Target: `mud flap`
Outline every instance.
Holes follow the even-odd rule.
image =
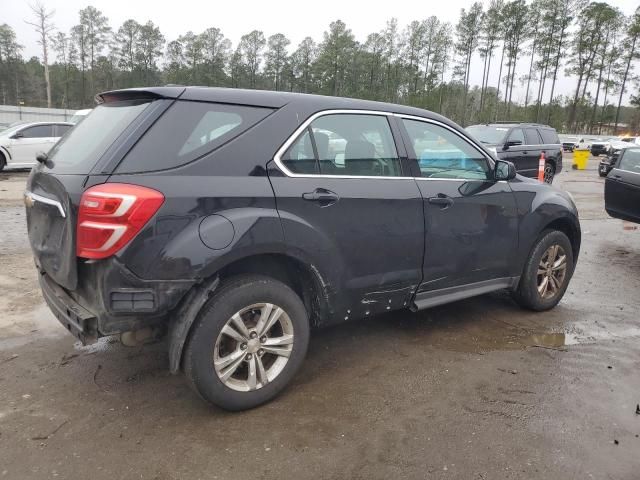
[[[174,314],[174,318],[169,327],[168,337],[169,349],[170,373],[175,374],[180,371],[182,355],[187,338],[192,325],[201,309],[208,300],[219,285],[219,278],[212,279],[196,286],[189,291]]]

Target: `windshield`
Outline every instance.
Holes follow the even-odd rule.
[[[466,131],[482,143],[487,144],[503,144],[509,128],[503,127],[484,125],[474,125],[466,128]]]
[[[129,101],[109,102],[98,106],[55,145],[49,153],[49,158],[52,162],[52,168],[56,173],[83,174],[89,173],[93,167],[110,146],[126,128],[149,104],[148,100],[133,100]]]

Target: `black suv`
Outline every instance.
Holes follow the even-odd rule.
[[[618,158],[612,161],[611,166],[611,171],[605,180],[605,208],[608,214],[612,217],[636,223],[640,223],[640,147],[631,147],[622,151]]]
[[[555,129],[549,126],[531,123],[500,122],[489,124],[468,126],[466,130],[475,138],[493,151],[499,159],[507,160],[515,164],[517,171],[524,176],[536,178],[538,175],[539,161],[543,152],[545,154],[544,181],[551,184],[554,176],[562,171],[562,153],[563,147]]]
[[[127,345],[167,334],[171,372],[183,370],[198,393],[209,401],[231,410],[249,408],[269,400],[285,387],[304,360],[311,328],[406,308],[417,310],[500,289],[510,289],[520,304],[534,310],[551,309],[564,296],[578,256],[581,234],[576,208],[569,195],[548,185],[517,175],[512,163],[494,160],[489,152],[448,119],[417,108],[350,99],[272,92],[175,86],[110,92],[99,95],[99,105],[45,156],[29,175],[25,197],[29,235],[45,300],[62,324],[85,344],[118,333]]]

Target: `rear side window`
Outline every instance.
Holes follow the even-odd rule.
[[[533,128],[526,128],[525,130],[525,134],[526,144],[529,145],[538,145],[542,142],[539,135],[537,129]]]
[[[100,158],[112,144],[141,112],[149,106],[149,101],[144,100],[130,100],[104,103],[96,107],[83,121],[79,123],[53,147],[48,156],[52,161],[52,168],[56,173],[75,174],[88,174]]]
[[[559,138],[556,131],[551,129],[539,129],[539,131],[542,137],[543,143],[544,144],[559,144],[560,142]]]
[[[42,138],[53,137],[53,125],[40,125],[27,128],[21,131],[23,138]]]
[[[239,135],[271,113],[271,109],[265,108],[200,102],[178,101],[160,118],[140,140],[115,171],[119,173],[145,172],[169,169],[184,165],[209,153]]]

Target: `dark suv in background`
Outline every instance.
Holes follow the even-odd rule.
[[[518,172],[525,176],[534,178],[538,177],[538,169],[541,153],[545,153],[544,182],[552,183],[554,176],[562,171],[562,152],[563,148],[556,130],[549,126],[531,123],[500,122],[480,125],[473,125],[465,128],[471,135],[489,148],[493,150],[499,159],[503,159],[514,163]]]
[[[164,87],[110,92],[99,96],[100,104],[49,152],[30,173],[25,194],[28,231],[44,298],[64,327],[85,343],[117,333],[127,345],[167,334],[171,372],[183,371],[202,398],[231,410],[249,408],[269,400],[284,388],[304,361],[311,327],[340,323],[399,309],[421,309],[496,290],[508,289],[522,306],[539,311],[553,308],[565,293],[578,256],[581,234],[576,208],[568,194],[543,183],[517,175],[512,163],[496,159],[481,145],[448,119],[418,108],[344,98],[215,88]]]

